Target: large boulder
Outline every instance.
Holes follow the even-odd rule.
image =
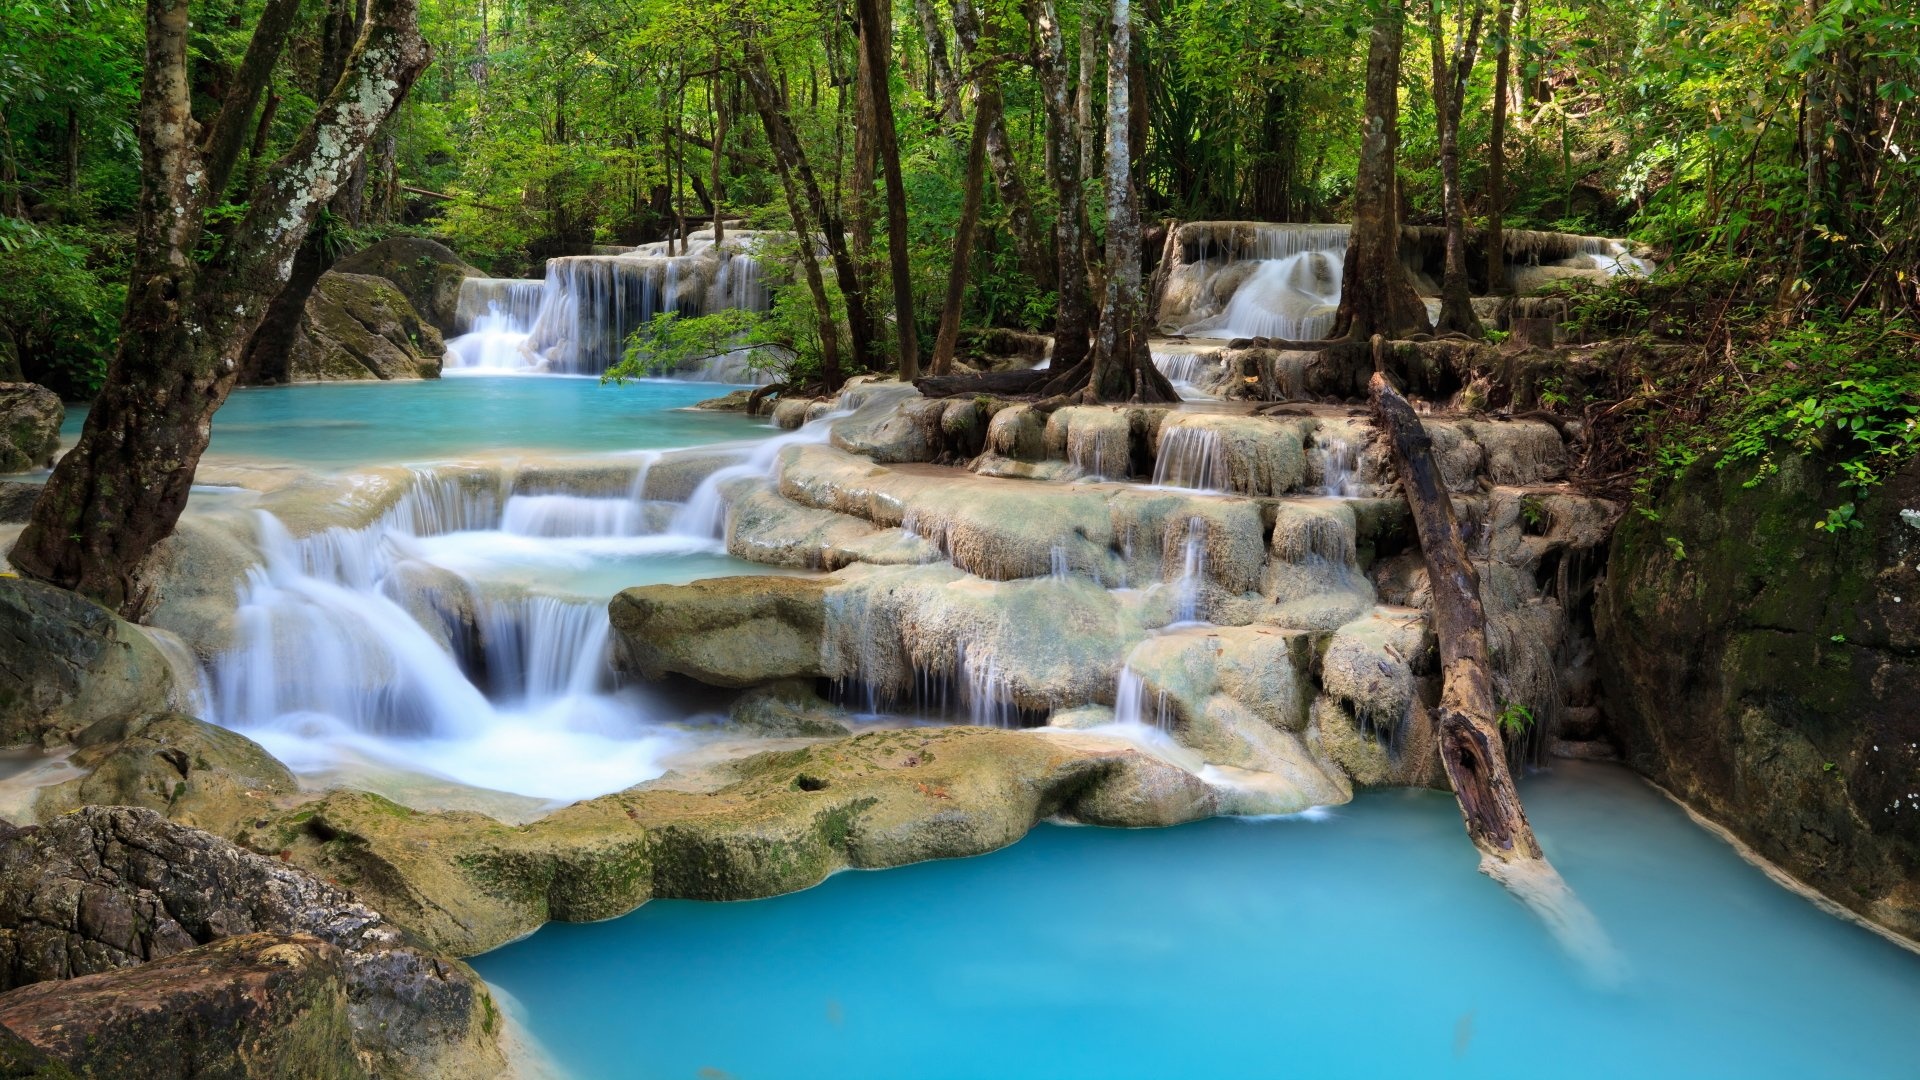
[[[0,524],[23,524],[29,520],[33,506],[44,489],[41,484],[15,481],[0,481]]]
[[[435,241],[417,237],[394,237],[375,244],[336,263],[333,269],[338,273],[381,277],[392,283],[407,299],[423,319],[443,334],[459,333],[456,318],[461,284],[467,277],[485,277],[482,271],[468,264],[450,249]]]
[[[1851,909],[1911,938],[1920,939],[1920,682],[1920,467],[1908,465],[1860,502],[1856,527],[1829,534],[1812,526],[1850,498],[1822,461],[1781,453],[1777,474],[1750,488],[1746,469],[1699,463],[1641,513],[1626,515],[1614,536],[1595,615],[1606,707],[1630,763],[1795,876]]]
[[[37,1049],[72,1070],[63,1075],[122,1080],[186,1080],[190,1078],[310,1078],[314,1080],[357,1080],[375,1075],[361,1062],[351,1035],[348,983],[342,951],[310,935],[249,934],[229,938],[138,967],[105,972],[65,982],[27,986],[0,995],[0,1021]],[[45,1067],[18,1075],[62,1076]]]
[[[197,946],[242,935],[310,935],[309,957],[336,956],[351,1040],[343,1040],[380,1075],[468,1078],[495,1074],[505,1066],[494,1036],[498,1012],[483,982],[463,964],[415,945],[410,937],[346,891],[304,871],[139,808],[89,806],[40,826],[0,832],[0,988],[48,984],[32,993],[0,995],[0,1021],[61,1057],[63,1050],[38,1039],[13,1002],[36,1001],[32,1014],[43,1015],[67,995],[85,996],[98,983],[57,983],[195,954]],[[157,972],[192,971],[196,965],[181,959]],[[164,987],[167,980],[156,974],[151,985]],[[106,1071],[102,1075],[149,1075]]]
[[[742,576],[700,580],[687,585],[658,585],[629,588],[615,596],[608,607],[616,643],[615,660],[617,669],[649,678],[678,673],[715,686],[744,688],[784,679],[823,677],[822,650],[826,619],[825,582],[819,579],[771,576]]]
[[[158,811],[173,820],[224,836],[233,834],[268,810],[272,799],[293,794],[298,786],[289,770],[257,744],[240,734],[178,713],[144,717],[113,717],[97,722],[78,734],[72,764],[87,771],[85,775],[42,790],[34,806],[35,816],[46,822],[86,805],[142,806]]]
[[[175,679],[168,659],[141,629],[77,594],[48,585],[17,578],[0,578],[0,744],[62,740],[100,720],[146,715],[166,710],[175,693]]]
[[[0,382],[0,473],[16,473],[50,465],[59,444],[59,431],[64,418],[64,407],[54,391],[32,383],[16,382]]]
[[[384,277],[335,271],[322,276],[308,299],[300,327],[287,351],[288,376],[295,381],[373,379],[389,380],[438,377],[445,350],[440,331],[417,314],[403,293]]]

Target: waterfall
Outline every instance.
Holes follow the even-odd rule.
[[[1175,582],[1176,596],[1174,618],[1175,623],[1192,623],[1202,621],[1201,608],[1205,585],[1206,545],[1207,525],[1203,518],[1196,516],[1189,519],[1182,557],[1182,572]]]
[[[790,446],[812,443],[826,443],[831,433],[831,424],[848,413],[838,410],[810,422],[796,430],[755,443],[745,462],[716,470],[703,479],[672,518],[668,530],[680,536],[725,540],[727,533],[728,489],[734,482],[770,477],[780,451]]]
[[[535,363],[525,346],[542,304],[545,282],[538,280],[471,278],[462,280],[456,310],[456,323],[465,330],[447,343],[446,371],[514,372],[535,370]]]
[[[1357,497],[1360,493],[1357,477],[1363,443],[1350,429],[1328,425],[1317,430],[1308,451],[1310,463],[1322,480],[1318,489],[1321,494],[1343,498]]]
[[[1151,350],[1151,358],[1156,367],[1185,398],[1214,396],[1204,387],[1218,382],[1224,362],[1217,352],[1161,347]]]
[[[1014,728],[1020,726],[1019,711],[1013,699],[1012,692],[999,668],[996,658],[991,653],[982,659],[968,652],[963,643],[957,651],[956,662],[968,710],[968,723],[975,726]]]
[[[1172,712],[1169,699],[1164,691],[1149,692],[1144,679],[1130,664],[1121,669],[1117,687],[1114,712],[1115,722],[1150,727],[1162,732],[1170,732],[1172,727]]]
[[[1225,492],[1229,478],[1224,442],[1216,430],[1206,427],[1171,424],[1162,427],[1152,482],[1156,485],[1207,491]]]
[[[211,662],[210,716],[248,734],[300,771],[322,771],[374,760],[417,772],[421,764],[458,783],[561,801],[601,794],[659,775],[659,757],[681,738],[647,721],[646,691],[613,687],[606,606],[602,599],[541,592],[510,580],[527,575],[529,557],[569,568],[616,542],[630,546],[646,534],[643,496],[649,454],[622,495],[591,497],[551,491],[512,494],[514,477],[501,471],[458,467],[419,471],[394,505],[365,528],[330,528],[296,540],[271,513],[255,517],[262,559],[243,584],[230,645]],[[685,538],[648,538],[663,550],[688,550]]]

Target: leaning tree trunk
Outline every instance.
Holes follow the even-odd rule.
[[[1333,335],[1363,342],[1377,333],[1393,339],[1432,330],[1426,312],[1401,263],[1396,171],[1399,69],[1404,27],[1404,0],[1385,0],[1375,19],[1370,43],[1365,91],[1365,124],[1354,194],[1354,217],[1343,272],[1341,298]]]
[[[1437,714],[1442,758],[1471,839],[1487,858],[1504,862],[1543,857],[1515,790],[1498,725],[1478,575],[1465,553],[1449,497],[1432,454],[1432,440],[1409,403],[1389,385],[1384,374],[1375,373],[1370,386],[1375,423],[1387,435],[1428,570],[1432,620],[1438,642],[1443,682]]]
[[[990,124],[997,120],[998,98],[996,94],[990,101],[986,96],[977,100],[964,180],[962,208],[954,239],[954,250],[930,368],[931,375],[942,376],[949,374],[956,349],[971,263],[973,245],[984,195],[985,143]]]
[[[1615,982],[1623,973],[1622,963],[1603,929],[1545,857],[1527,819],[1510,772],[1498,727],[1477,572],[1467,559],[1448,496],[1432,454],[1432,440],[1407,401],[1391,388],[1383,374],[1375,373],[1370,383],[1375,424],[1385,432],[1413,517],[1428,573],[1432,623],[1437,637],[1443,680],[1437,715],[1440,752],[1471,842],[1481,852],[1480,869],[1502,884],[1541,918],[1547,929],[1603,983]],[[1375,337],[1376,358],[1385,340]]]
[[[1092,396],[1099,401],[1178,402],[1179,396],[1152,363],[1148,342],[1141,263],[1141,225],[1132,177],[1130,142],[1131,7],[1129,0],[1113,0],[1109,42],[1106,162],[1107,221],[1106,228],[1106,288],[1097,349],[1090,377]]]
[[[132,271],[118,350],[76,445],[58,464],[9,558],[29,576],[80,592],[135,618],[147,599],[141,578],[154,547],[171,533],[186,502],[195,467],[208,442],[212,417],[236,381],[241,353],[321,207],[343,186],[367,145],[430,58],[418,29],[416,0],[370,0],[365,24],[340,79],[286,157],[276,164],[210,258],[197,258],[209,211],[222,201],[258,103],[297,15],[298,0],[269,0],[217,114],[202,126],[190,115],[189,6],[184,0],[149,0],[146,12],[146,59],[137,121],[143,173]]]
[[[748,38],[743,44],[743,74],[783,180],[791,180],[795,192],[804,199],[807,210],[829,254],[845,308],[855,365],[864,365],[872,352],[866,298],[857,269],[847,247],[840,219],[832,212],[787,112],[785,98],[770,73],[765,56],[757,43]],[[837,387],[838,371],[829,377],[829,385]],[[801,219],[795,217],[796,230],[801,228]]]
[[[889,76],[891,0],[859,0],[862,26],[861,41],[866,62],[872,123],[884,179],[891,279],[893,290],[899,378],[908,383],[919,377],[917,326],[914,317],[906,205]]]
[[[837,319],[827,293],[815,243],[815,228],[809,212],[821,212],[827,206],[798,143],[797,136],[765,68],[764,57],[750,40],[743,50],[745,80],[773,150],[775,170],[780,180],[794,229],[799,259],[813,304],[822,353],[822,377],[829,392],[838,391],[844,377],[839,356]],[[822,237],[832,250],[832,238]]]
[[[320,279],[338,259],[339,246],[324,227],[309,230],[292,263],[284,285],[272,298],[242,353],[240,381],[251,384],[288,382],[290,353],[305,315],[306,305]],[[362,28],[362,14],[358,0],[329,0],[324,18],[320,59],[312,89],[315,100],[323,100],[341,78]],[[358,215],[358,188],[363,187],[364,159],[356,164],[350,181],[317,218],[324,226],[328,217],[345,220]]]
[[[1035,61],[1058,162],[1054,175],[1057,205],[1054,232],[1058,287],[1054,349],[1050,369],[1062,373],[1072,372],[1088,360],[1092,311],[1082,233],[1084,216],[1083,165],[1079,160],[1077,132],[1066,74],[1061,30],[1052,0],[1028,0],[1029,15],[1035,32]]]
[[[1435,331],[1457,333],[1478,339],[1484,332],[1473,310],[1465,246],[1465,207],[1461,188],[1458,131],[1466,80],[1471,70],[1481,14],[1475,10],[1472,32],[1458,43],[1453,64],[1449,65],[1439,0],[1428,0],[1428,14],[1433,93],[1441,165],[1445,242],[1440,315]]]

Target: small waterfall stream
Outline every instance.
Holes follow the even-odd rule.
[[[462,283],[456,318],[465,331],[448,343],[447,371],[458,373],[537,373],[599,375],[620,359],[630,335],[664,311],[693,315],[733,309],[765,311],[770,304],[764,268],[757,255],[761,233],[731,232],[725,242],[715,246],[711,232],[691,236],[685,250],[666,242],[644,245],[620,254],[568,256],[548,260],[543,280],[470,278]],[[700,362],[674,374],[703,381],[765,382],[765,375],[751,368],[747,354],[729,354]]]

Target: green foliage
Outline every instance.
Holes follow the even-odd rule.
[[[1526,735],[1533,727],[1536,721],[1530,709],[1518,702],[1505,702],[1496,719],[1497,725],[1507,737],[1517,738]]]
[[[69,399],[89,397],[98,389],[113,351],[119,316],[125,302],[124,271],[105,239],[71,227],[34,227],[0,216],[0,292],[0,328],[11,341],[26,377],[49,386]]]
[[[737,309],[725,309],[708,315],[684,316],[674,311],[661,312],[629,337],[621,359],[603,375],[603,382],[655,376],[700,360],[735,352],[753,353],[756,366],[762,362],[758,351],[780,344],[767,334],[773,321],[761,313]]]

